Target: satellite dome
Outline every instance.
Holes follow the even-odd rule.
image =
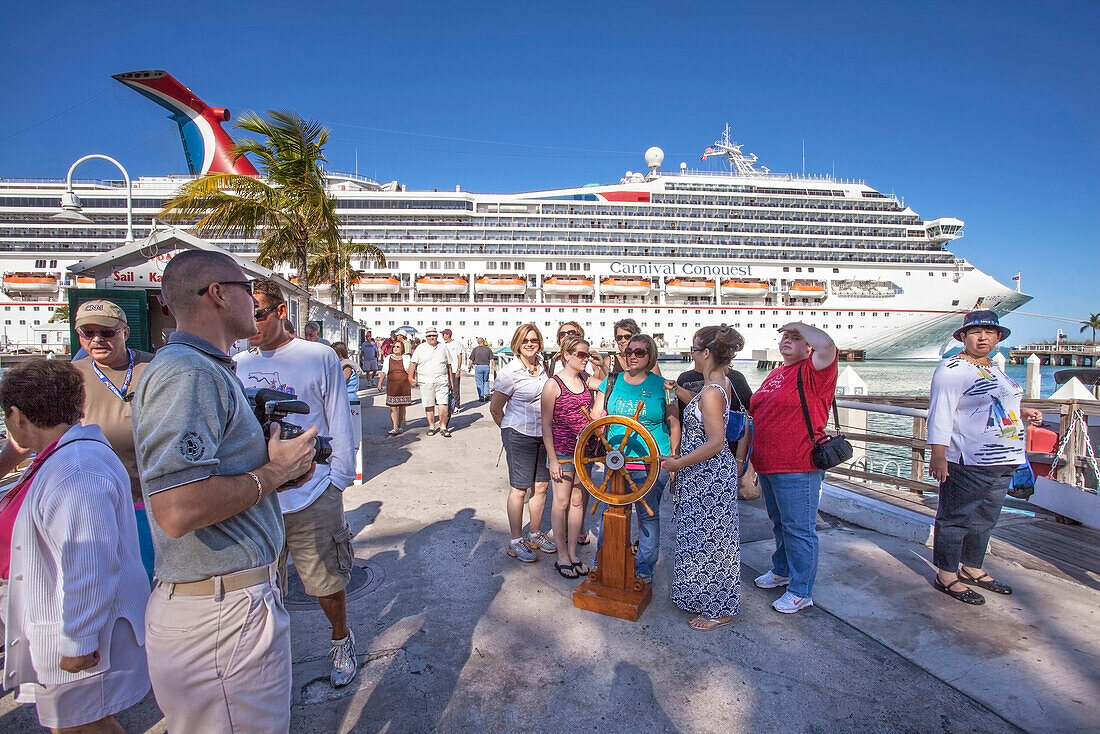
[[[664,159],[664,151],[660,148],[655,146],[649,148],[645,153],[645,160],[648,167],[653,170],[660,168]]]

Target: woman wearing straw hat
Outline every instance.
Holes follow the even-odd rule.
[[[1020,407],[1023,390],[988,357],[1010,332],[992,311],[984,310],[968,313],[953,338],[963,343],[963,351],[941,363],[933,374],[926,440],[931,450],[930,473],[940,484],[933,544],[933,561],[937,571],[933,587],[961,602],[973,605],[985,604],[985,597],[967,586],[975,586],[1000,595],[1012,594],[1011,587],[992,578],[982,567],[990,535],[996,523],[1014,470],[1025,461],[1025,423],[1040,423],[1042,411]]]

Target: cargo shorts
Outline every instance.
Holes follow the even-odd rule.
[[[292,559],[307,594],[314,597],[329,596],[346,588],[350,580],[353,561],[352,534],[344,518],[342,493],[331,484],[312,504],[300,511],[283,515],[287,541],[279,560],[280,577],[285,595],[287,574],[287,554]]]

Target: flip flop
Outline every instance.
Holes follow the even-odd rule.
[[[1000,595],[1008,595],[1012,594],[1012,588],[1006,584],[997,581],[984,572],[978,577],[974,577],[961,568],[958,573],[959,580],[965,584],[979,587]]]
[[[710,631],[729,624],[733,622],[734,618],[733,616],[718,618],[711,618],[701,614],[688,620],[688,625],[693,629],[699,631]]]
[[[387,432],[389,436],[394,436],[398,435],[399,431],[392,429]]]
[[[434,436],[435,435],[439,432],[439,428],[432,428],[427,430],[426,435],[430,436]]]
[[[946,585],[941,582],[937,576],[934,580],[933,584],[934,588],[944,593],[961,602],[972,605],[981,605],[985,603],[984,597],[971,589],[967,588],[963,586],[961,580],[957,579]],[[962,586],[962,591],[956,591],[951,589],[956,585]]]
[[[592,542],[590,533],[586,531],[582,537],[578,539],[577,544],[579,546],[587,546]]]
[[[579,576],[587,576],[592,570],[582,562],[572,563],[572,566]]]
[[[562,564],[555,562],[554,566],[561,577],[571,580],[576,580],[579,574],[576,569],[576,564]]]

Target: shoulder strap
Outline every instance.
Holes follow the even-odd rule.
[[[815,433],[812,427],[808,411],[801,373],[802,369],[800,365],[797,375],[797,385],[803,414],[810,437],[813,442]],[[834,421],[839,435],[840,429],[839,416],[835,396],[831,404]]]
[[[738,405],[738,410],[741,412],[745,412],[744,406],[737,393],[736,387],[734,385],[727,375],[726,380],[730,387],[730,392],[732,397],[737,399]]]
[[[610,373],[607,378],[607,389],[605,395],[605,403],[604,410],[606,411],[607,407],[609,404],[611,395],[619,373]]]

